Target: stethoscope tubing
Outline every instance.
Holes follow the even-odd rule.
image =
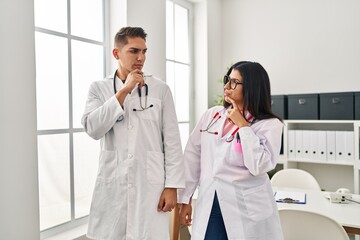
[[[211,120],[205,129],[200,129],[200,132],[206,132],[210,134],[218,135],[218,132],[216,131],[213,132],[209,131],[212,126],[221,118],[220,112],[216,112],[214,116],[213,116]],[[238,141],[239,143],[240,137],[238,131],[239,131],[239,127],[238,127],[226,138],[226,142],[232,142],[236,135]],[[253,120],[253,117],[251,117],[249,118]]]
[[[148,91],[148,86],[146,83],[142,86],[145,87],[145,106],[142,105],[141,96],[142,96],[141,87],[138,86],[137,90],[138,90],[139,99],[140,103],[140,108],[142,109],[135,109],[134,107],[133,111],[143,111],[152,107],[153,107],[153,104],[147,106],[147,100],[149,89]],[[114,94],[118,93],[117,92],[116,87],[116,81],[117,71],[119,70],[116,70],[114,74],[113,81]],[[152,75],[146,75],[148,76],[143,76],[145,77],[149,77]],[[120,122],[122,120],[121,118]]]

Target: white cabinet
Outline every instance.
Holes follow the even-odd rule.
[[[334,191],[342,187],[349,188],[352,192],[360,194],[360,182],[359,178],[360,168],[359,145],[359,137],[360,121],[338,120],[284,120],[284,138],[283,155],[280,156],[279,163],[283,164],[285,168],[298,168],[303,169],[311,173],[318,181],[323,190],[330,191]]]

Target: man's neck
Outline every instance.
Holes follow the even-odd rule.
[[[130,74],[125,70],[121,71],[123,70],[120,68],[118,68],[117,73],[117,77],[123,82],[125,82],[128,74]]]

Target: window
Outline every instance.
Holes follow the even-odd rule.
[[[106,44],[105,33],[105,0],[35,0],[35,26],[37,113],[38,147],[40,219],[40,230],[43,231],[61,225],[74,223],[89,214],[92,191],[95,183],[99,151],[99,143],[93,140],[86,135],[81,125],[81,118],[84,108],[90,83],[103,78],[105,71]]]
[[[191,88],[191,65],[190,42],[191,30],[190,26],[191,6],[188,2],[183,1],[167,0],[166,3],[166,81],[172,91],[176,108],[183,149],[189,136],[190,126],[190,114],[192,110],[190,103],[192,86]]]

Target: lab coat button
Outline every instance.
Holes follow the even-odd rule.
[[[128,184],[128,188],[131,188],[132,186],[132,184]]]
[[[132,154],[128,154],[128,158],[130,159],[134,156]]]

